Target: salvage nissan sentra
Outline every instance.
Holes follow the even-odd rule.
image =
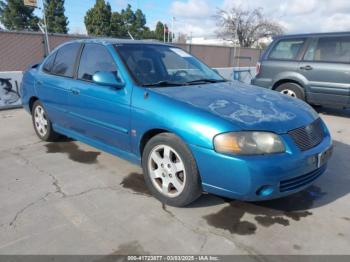
[[[176,206],[185,206],[197,199],[203,191],[227,197],[248,201],[264,200],[281,197],[297,192],[307,187],[324,172],[332,152],[332,141],[327,127],[312,108],[300,100],[258,87],[227,81],[193,56],[178,47],[159,43],[125,40],[89,40],[72,41],[58,47],[40,64],[32,66],[25,72],[21,86],[23,106],[31,114],[35,131],[39,138],[45,141],[55,141],[62,135],[76,139],[135,163],[142,165],[146,184],[154,196],[165,204]]]

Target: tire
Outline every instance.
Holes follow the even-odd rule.
[[[285,94],[302,100],[305,101],[305,94],[304,90],[299,84],[291,82],[286,82],[288,83],[284,83],[278,86],[275,90],[283,94]]]
[[[34,104],[32,108],[32,122],[36,133],[39,138],[44,141],[51,142],[57,141],[59,139],[60,135],[54,131],[52,127],[52,123],[47,116],[47,114],[42,103],[38,100],[33,103]]]
[[[169,133],[162,133],[150,139],[146,145],[142,155],[142,165],[146,184],[153,196],[166,205],[181,207],[188,205],[197,199],[202,193],[201,184],[199,174],[195,160],[187,146],[180,138],[173,134]]]

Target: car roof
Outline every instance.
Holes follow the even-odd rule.
[[[272,38],[275,39],[290,38],[294,38],[301,37],[299,38],[306,37],[313,37],[330,36],[340,36],[349,35],[350,37],[350,32],[326,32],[322,33],[310,33],[294,34],[278,35]]]
[[[116,44],[143,44],[148,45],[146,44],[159,45],[169,45],[171,44],[161,42],[156,40],[137,40],[127,39],[109,38],[89,38],[85,39],[82,39],[70,41],[65,43],[96,43],[105,45]]]

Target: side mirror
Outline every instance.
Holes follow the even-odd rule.
[[[100,85],[114,87],[120,89],[124,87],[124,83],[119,79],[117,79],[114,73],[110,72],[100,71],[102,72],[98,72],[93,75],[93,82]]]

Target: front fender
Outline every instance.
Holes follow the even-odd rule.
[[[152,91],[151,89],[146,89],[135,86],[133,93],[131,119],[131,147],[134,154],[140,156],[140,143],[144,134],[153,129],[161,129],[175,134],[181,138],[185,143],[194,145],[205,148],[213,149],[213,140],[214,136],[220,133],[239,130],[239,127],[234,126],[233,124],[219,117],[184,103],[172,99]]]

